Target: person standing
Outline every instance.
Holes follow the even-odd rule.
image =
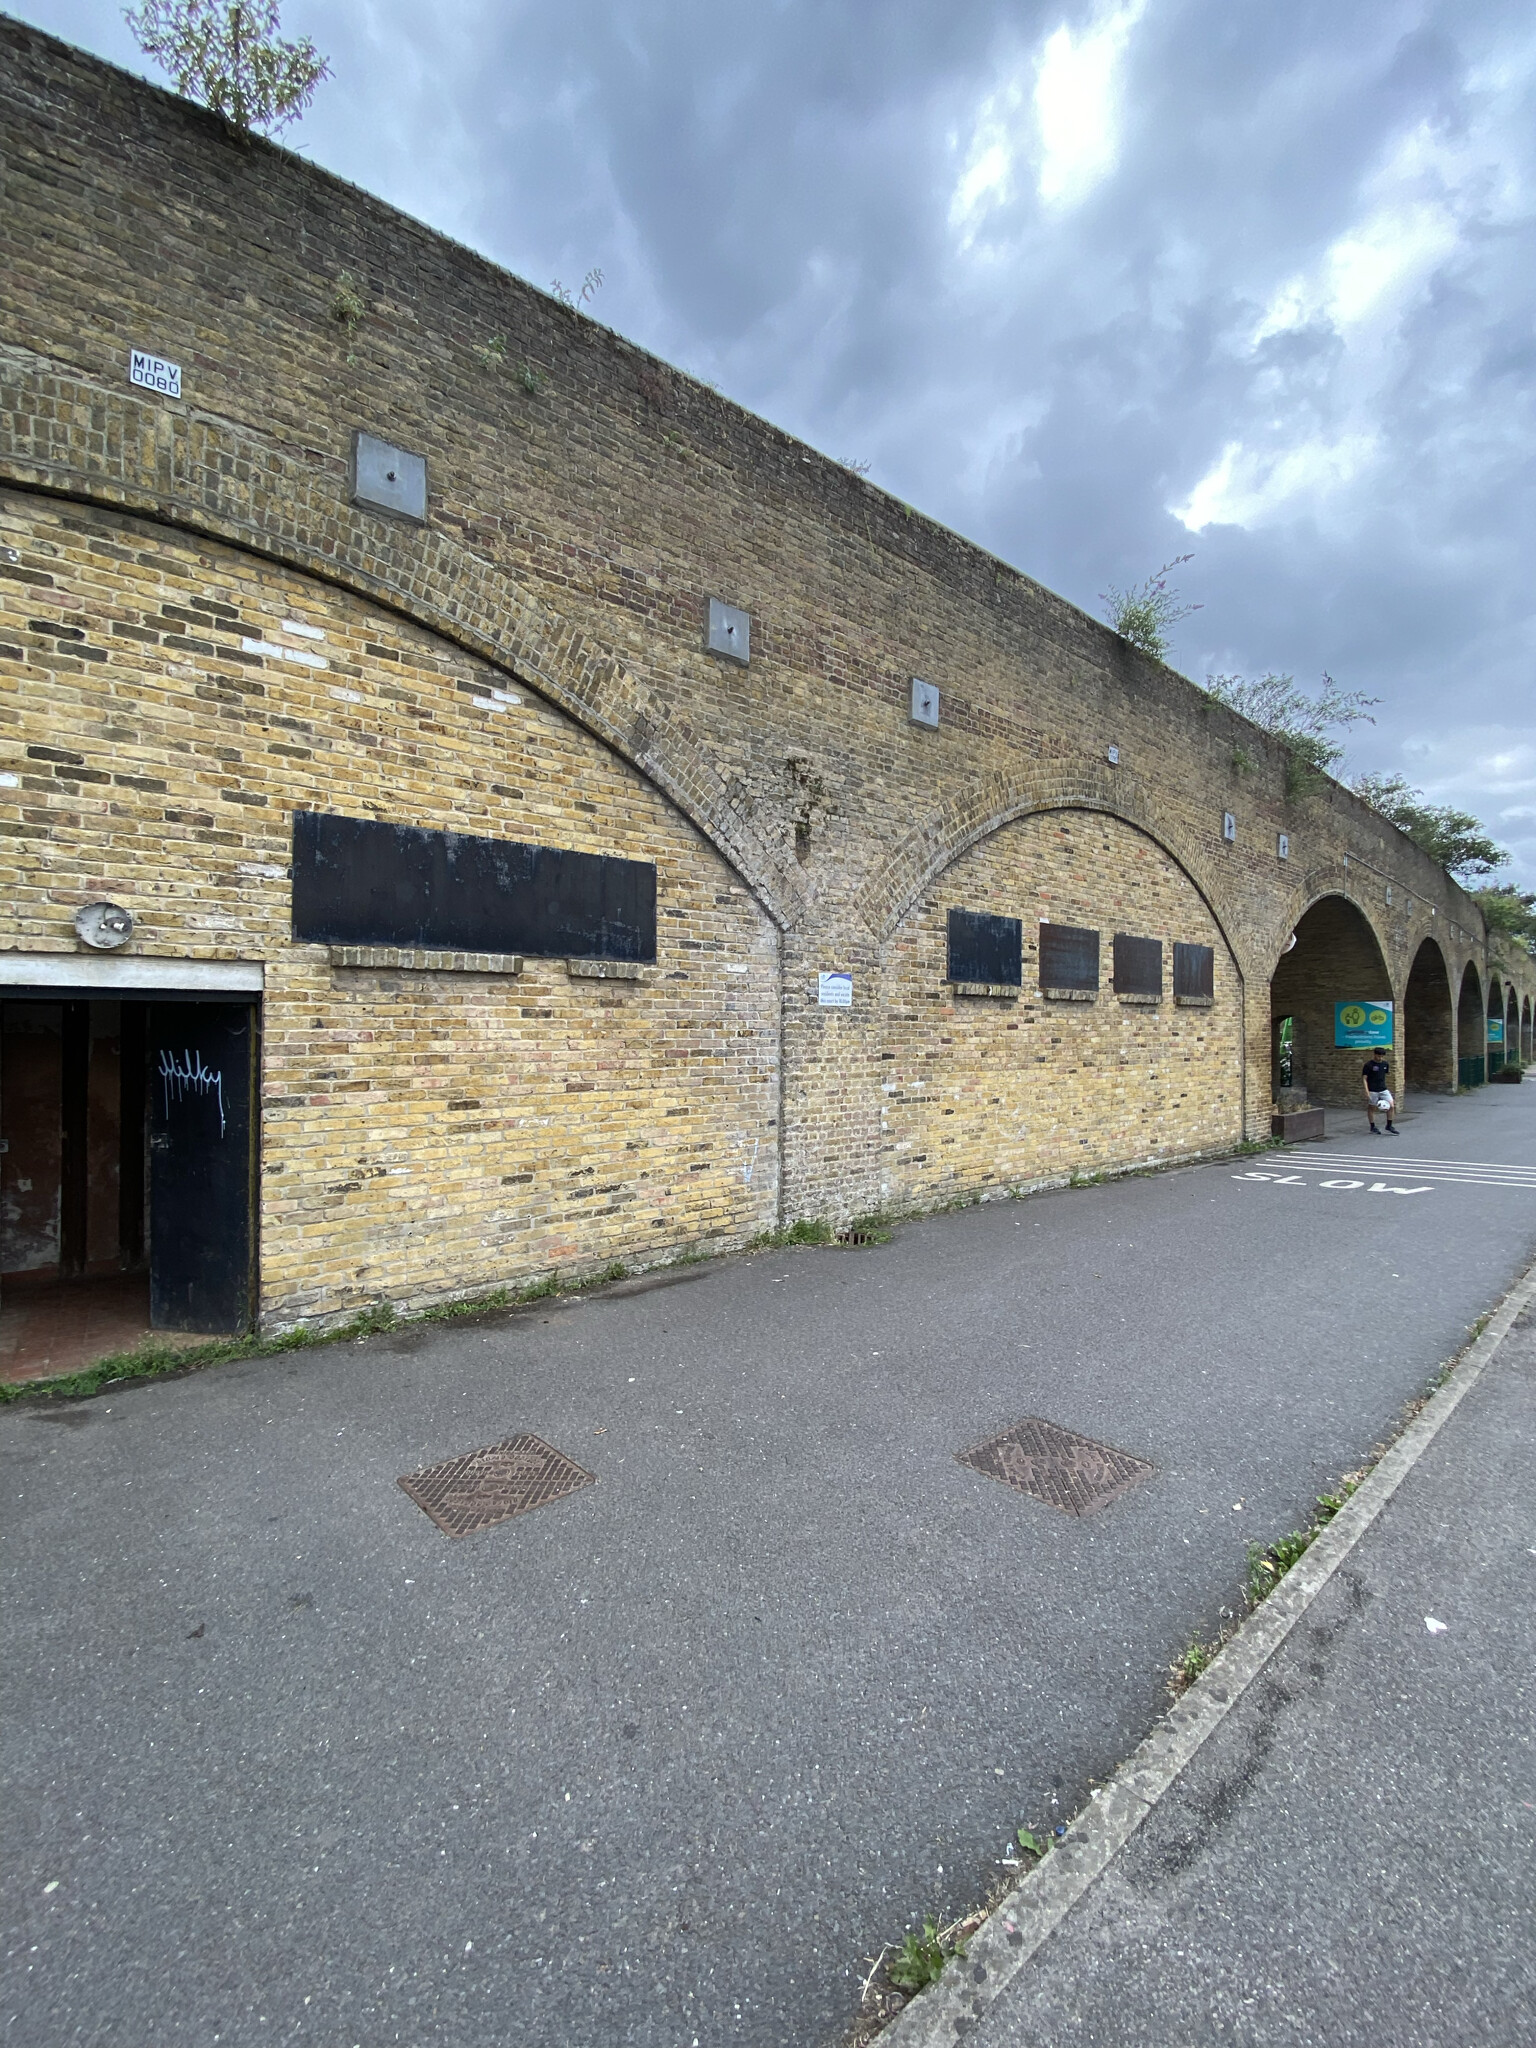
[[[1389,1070],[1389,1057],[1387,1048],[1379,1048],[1369,1056],[1362,1069],[1362,1079],[1366,1099],[1371,1134],[1382,1135],[1376,1121],[1377,1112],[1384,1112],[1386,1134],[1401,1135],[1393,1120],[1394,1098],[1388,1084]]]

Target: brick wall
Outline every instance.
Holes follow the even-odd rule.
[[[28,580],[0,576],[0,640],[22,653],[4,712],[5,753],[20,782],[7,942],[25,951],[57,948],[78,903],[103,895],[133,910],[139,951],[165,957],[264,961],[261,1296],[270,1321],[385,1298],[414,1301],[622,1258],[735,1242],[777,1220],[778,948],[776,928],[723,861],[648,783],[559,711],[411,623],[253,557],[117,514],[0,492],[0,536]],[[654,860],[658,867],[658,959],[635,980],[572,977],[564,960],[527,959],[517,976],[339,968],[326,947],[291,943],[288,870],[294,809],[313,809]]]
[[[1029,1164],[1015,1136],[971,1111],[977,1042],[999,1019],[946,1019],[923,922],[1013,845],[1044,849],[1068,813],[1079,845],[1104,832],[1115,871],[1078,880],[1108,932],[1120,889],[1156,865],[1167,931],[1201,905],[1220,958],[1218,1000],[1198,1028],[1169,1008],[1135,1023],[1107,1002],[1060,1034],[1058,1077],[1104,1058],[1132,1092],[1089,1094],[1077,1135],[1096,1164],[1209,1142],[1211,1132],[1269,1128],[1271,972],[1308,905],[1340,896],[1368,921],[1400,1000],[1419,943],[1434,936],[1454,984],[1487,947],[1477,907],[1405,839],[1336,786],[1290,802],[1276,745],[1037,584],[609,332],[337,179],[13,21],[0,21],[0,130],[9,258],[0,281],[0,480],[10,484],[5,662],[22,687],[0,712],[12,902],[0,946],[71,950],[73,906],[132,874],[147,950],[200,959],[254,947],[267,965],[270,1102],[262,1131],[264,1280],[293,1309],[398,1285],[447,1286],[647,1242],[736,1241],[768,1215],[857,1214],[896,1188],[882,1131],[891,1050],[958,1090],[942,1171],[913,1197],[995,1185]],[[621,989],[530,967],[515,988],[339,975],[285,936],[287,816],[322,795],[338,809],[656,859],[663,872],[664,936],[692,979]],[[426,1073],[440,1073],[437,1149],[409,1171],[454,1193],[397,1254],[356,1248],[397,1214],[371,1142]],[[428,521],[418,528],[349,503],[348,452],[360,427],[428,457]],[[538,1183],[503,1179],[497,1148],[531,1127],[478,1085],[486,1066],[510,1063],[562,1078],[566,1120],[538,1125],[553,1162]],[[282,642],[283,617],[316,622],[335,669],[236,654],[220,605]],[[752,612],[751,666],[724,664],[703,646],[711,594]],[[182,364],[179,401],[132,389],[126,376],[134,345]],[[911,676],[940,687],[938,731],[908,721]],[[853,1009],[818,1008],[816,972],[853,972]],[[365,303],[353,332],[332,317],[344,273]],[[713,1104],[686,1145],[667,1109]],[[601,1201],[566,1184],[590,1162]]]

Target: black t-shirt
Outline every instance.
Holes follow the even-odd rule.
[[[1366,1087],[1371,1094],[1380,1093],[1386,1089],[1389,1070],[1387,1062],[1378,1059],[1365,1062],[1362,1072]]]

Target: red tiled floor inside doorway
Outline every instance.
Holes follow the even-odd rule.
[[[13,1384],[77,1372],[101,1358],[136,1348],[151,1333],[148,1275],[111,1273],[62,1278],[52,1270],[6,1275],[0,1281],[0,1380]],[[194,1336],[160,1331],[156,1338],[176,1344],[200,1341]]]

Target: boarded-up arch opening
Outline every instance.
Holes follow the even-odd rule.
[[[1445,959],[1436,941],[1426,937],[1415,956],[1404,995],[1402,1039],[1405,1087],[1423,1091],[1448,1092],[1454,1090],[1456,1079],[1451,983]]]
[[[1015,819],[965,851],[931,882],[890,934],[883,963],[882,1198],[893,1205],[926,1206],[964,1194],[1230,1146],[1242,1133],[1241,985],[1238,967],[1210,908],[1185,870],[1163,846],[1118,816],[1064,807]]]
[[[1475,966],[1469,962],[1464,970],[1459,997],[1457,1019],[1458,1061],[1458,1086],[1464,1088],[1482,1085],[1486,1078],[1486,1039],[1485,1014],[1481,981]]]
[[[1297,923],[1294,944],[1282,954],[1271,981],[1272,1037],[1277,1046],[1282,1043],[1285,1019],[1290,1018],[1290,1069],[1293,1086],[1305,1089],[1311,1104],[1357,1106],[1361,1100],[1361,1070],[1367,1044],[1395,1049],[1391,978],[1374,931],[1356,906],[1341,896],[1326,896],[1313,905]]]

